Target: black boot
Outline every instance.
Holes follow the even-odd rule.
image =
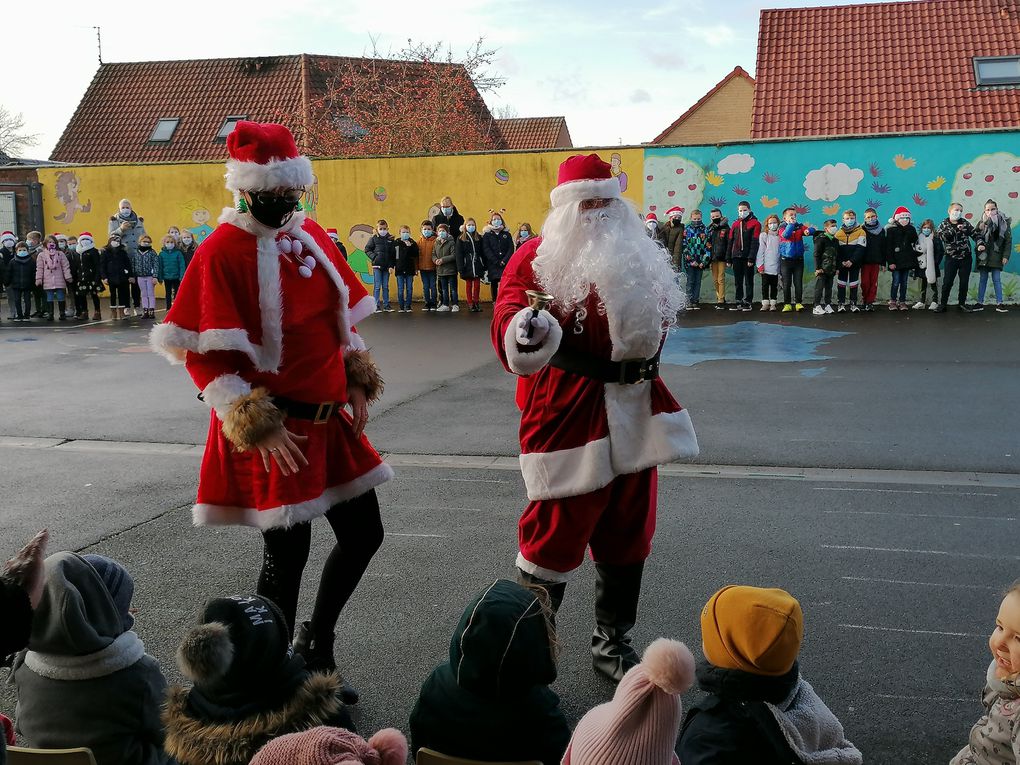
[[[66,306],[64,301],[58,301],[59,311],[59,321],[66,321],[67,317],[66,312]]]
[[[640,657],[631,645],[628,633],[636,622],[644,562],[619,567],[596,563],[596,598],[595,609],[596,625],[592,638],[593,667],[596,671],[617,684],[629,669],[640,662]]]
[[[298,625],[293,645],[294,652],[303,657],[307,668],[309,672],[326,674],[335,673],[337,669],[333,649],[336,635],[330,634],[328,640],[321,640],[315,636],[310,621],[304,621]],[[344,704],[351,705],[357,704],[359,700],[358,691],[341,679],[340,697]]]
[[[540,587],[546,590],[549,597],[550,606],[554,613],[558,611],[564,597],[565,592],[566,582],[554,582],[542,579],[522,570],[518,569],[518,575],[520,583],[526,585]]]

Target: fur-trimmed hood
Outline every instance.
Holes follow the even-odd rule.
[[[236,720],[212,721],[196,717],[189,705],[190,690],[176,684],[169,689],[162,719],[166,730],[165,751],[181,765],[247,765],[259,749],[268,741],[280,735],[306,730],[321,725],[351,727],[349,718],[339,699],[340,682],[337,676],[315,673],[308,677],[285,704],[273,710],[259,712]]]

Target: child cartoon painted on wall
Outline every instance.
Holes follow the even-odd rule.
[[[193,225],[186,228],[193,234],[196,244],[200,244],[213,231],[213,227],[208,224],[212,217],[208,208],[200,204],[198,200],[192,199],[182,205],[183,210],[190,216]]]
[[[373,284],[373,274],[371,265],[368,257],[364,250],[365,246],[374,234],[374,228],[369,224],[356,224],[350,228],[349,239],[354,248],[349,255],[348,262],[351,267],[359,276],[364,284]]]
[[[65,171],[58,173],[55,185],[55,195],[64,207],[64,212],[54,216],[54,219],[66,223],[71,223],[78,212],[87,213],[91,211],[91,199],[83,205],[79,200],[80,181],[74,172]]]
[[[301,209],[305,212],[307,217],[317,221],[317,206],[319,195],[318,177],[313,174],[313,183],[307,187],[301,201]]]

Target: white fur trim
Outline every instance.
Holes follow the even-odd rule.
[[[621,198],[622,194],[619,180],[615,178],[592,180],[582,180],[565,183],[554,188],[550,193],[550,199],[553,207],[559,207],[567,204],[576,203],[586,200],[595,199]]]
[[[326,272],[334,283],[339,293],[338,323],[341,342],[345,346],[350,344],[352,321],[350,317],[349,298],[349,289],[334,264],[322,250],[311,235],[300,227],[291,232],[292,236],[300,240]]]
[[[605,404],[612,448],[612,470],[616,475],[638,472],[647,468],[672,462],[681,458],[694,458],[700,453],[697,440],[688,411],[651,415],[651,385],[646,383],[632,386],[611,384],[605,385]]]
[[[544,342],[531,351],[520,351],[516,338],[517,326],[521,318],[530,316],[533,309],[527,308],[518,312],[510,321],[504,334],[504,346],[509,368],[517,375],[526,376],[536,373],[546,365],[558,349],[562,338],[562,328],[554,317],[546,310],[539,311],[550,323],[550,330]]]
[[[345,354],[358,350],[367,350],[367,347],[363,339],[358,332],[352,331],[350,344],[345,348],[344,353]]]
[[[208,384],[202,392],[203,401],[216,411],[218,418],[223,421],[232,403],[239,398],[250,393],[252,389],[251,385],[237,374],[225,374],[218,377]]]
[[[516,561],[516,566],[522,571],[544,580],[557,583],[569,581],[570,572],[561,572],[539,566],[527,560],[522,553],[519,552]]]
[[[79,656],[58,655],[27,651],[25,655],[25,665],[39,676],[61,681],[82,681],[107,676],[133,665],[145,655],[144,644],[135,632],[127,631],[118,636],[109,646],[95,653]]]
[[[226,162],[226,188],[232,191],[265,191],[281,188],[296,188],[311,185],[314,180],[311,161],[306,157],[301,156],[293,158],[271,161],[265,164],[253,162],[244,162],[232,159]]]
[[[192,511],[194,526],[231,525],[243,525],[265,530],[276,528],[288,528],[296,524],[310,521],[323,515],[334,505],[355,498],[392,479],[394,474],[392,468],[384,461],[366,473],[346,483],[326,489],[319,497],[296,504],[282,506],[262,511],[254,508],[243,508],[206,504],[196,504]]]
[[[581,495],[605,487],[614,477],[610,439],[605,436],[577,447],[550,452],[521,454],[519,460],[527,491],[528,499],[532,501]]]
[[[166,358],[172,364],[179,365],[184,363],[188,351],[200,354],[215,350],[232,350],[244,353],[257,366],[263,353],[261,346],[251,343],[245,330],[241,329],[225,329],[209,330],[200,333],[188,330],[172,323],[164,323],[156,326],[150,331],[149,343],[152,350]]]
[[[261,323],[262,339],[260,359],[255,365],[258,370],[274,373],[278,373],[282,358],[282,288],[280,280],[280,254],[274,234],[258,237],[257,242],[258,295]]]
[[[350,319],[352,326],[357,324],[361,321],[374,313],[376,306],[376,300],[371,296],[365,296],[356,304],[350,310]]]

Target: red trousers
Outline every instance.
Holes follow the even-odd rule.
[[[877,295],[878,280],[881,267],[881,264],[862,264],[860,276],[863,304],[869,305],[874,303]]]
[[[590,548],[592,560],[612,565],[628,565],[643,561],[649,556],[656,523],[657,468],[650,468],[640,472],[619,476],[602,489],[578,496],[529,502],[519,521],[519,568],[538,577],[552,581],[565,581],[568,574],[582,564],[586,547]]]
[[[466,287],[466,300],[469,305],[471,305],[479,303],[480,297],[480,288],[481,280],[476,278],[477,279],[464,279]]]

